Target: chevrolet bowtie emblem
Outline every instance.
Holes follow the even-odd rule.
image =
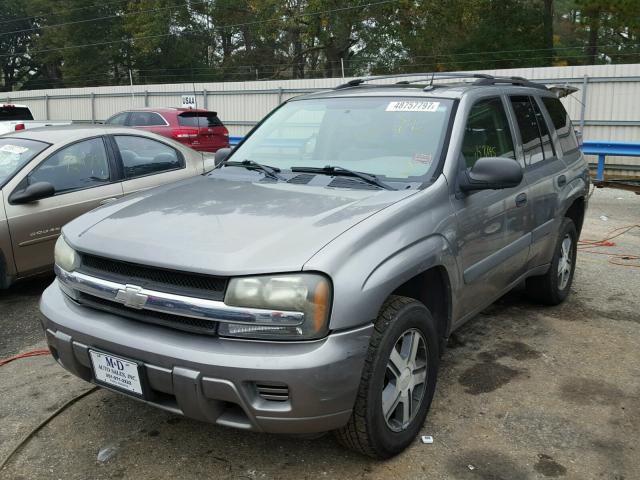
[[[116,295],[115,300],[123,304],[128,307],[136,309],[143,309],[147,301],[148,296],[142,293],[143,288],[138,286],[132,285],[125,285],[125,289],[119,289]]]

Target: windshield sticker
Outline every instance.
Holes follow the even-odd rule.
[[[396,102],[391,102],[386,106],[386,111],[399,112],[436,112],[441,102],[418,101],[394,101]]]
[[[432,154],[426,153],[415,153],[413,157],[413,161],[427,165],[430,165],[432,162]]]
[[[26,147],[14,145],[7,144],[0,147],[0,151],[9,153],[19,155],[28,151],[29,149]]]

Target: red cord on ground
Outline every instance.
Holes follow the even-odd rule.
[[[39,349],[21,353],[14,356],[3,359],[0,360],[0,366],[7,364],[15,360],[36,356],[49,355],[50,351],[47,349]]]
[[[640,268],[640,256],[632,254],[620,253],[613,253],[605,251],[594,251],[588,249],[595,247],[612,247],[617,245],[613,242],[611,240],[624,234],[636,228],[640,228],[640,224],[636,224],[634,225],[628,225],[610,231],[604,239],[596,240],[585,239],[578,242],[578,250],[584,253],[607,255],[609,256],[608,262],[617,265],[631,267]]]

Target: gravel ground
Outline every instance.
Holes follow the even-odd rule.
[[[422,433],[435,437],[432,445],[415,442],[406,452],[386,462],[375,462],[343,449],[329,436],[314,440],[243,432],[212,426],[172,415],[113,393],[99,390],[65,410],[28,442],[0,473],[2,479],[202,479],[399,478],[494,480],[562,478],[628,480],[640,478],[640,297],[640,269],[610,264],[609,256],[580,252],[571,298],[559,307],[545,308],[529,303],[519,290],[508,295],[454,333],[443,361],[436,395]],[[90,387],[66,372],[47,356],[19,360],[0,368],[0,460],[36,425],[67,401]],[[48,279],[24,283],[0,294],[0,358],[44,345],[37,315],[37,300]],[[601,238],[613,228],[640,223],[640,197],[624,191],[597,190],[592,199],[582,238]],[[616,239],[616,246],[605,251],[640,255],[640,228]]]

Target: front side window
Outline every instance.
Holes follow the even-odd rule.
[[[0,188],[19,170],[36,156],[49,146],[47,143],[31,140],[15,138],[0,138]]]
[[[137,136],[114,136],[115,140],[119,149],[123,164],[125,176],[128,179],[177,169],[183,167],[183,163],[177,151],[171,147],[155,140]]]
[[[310,167],[321,168],[327,165],[373,174],[390,180],[405,181],[412,179],[422,181],[436,169],[443,146],[445,132],[453,102],[447,99],[430,98],[366,97],[345,97],[292,101],[274,112],[233,154],[231,161],[251,160],[285,170],[294,167]]]
[[[560,100],[553,97],[543,97],[542,101],[546,108],[553,123],[557,133],[561,149],[566,154],[577,151],[579,147],[575,134],[571,120]]]
[[[27,180],[29,185],[39,182],[47,182],[53,185],[57,194],[101,185],[110,182],[110,173],[108,159],[102,137],[75,143],[60,150],[48,158],[28,175]]]
[[[467,121],[462,147],[462,154],[467,168],[471,168],[480,157],[507,157],[515,160],[514,145],[508,121],[502,101],[498,96],[478,101],[471,109]]]

